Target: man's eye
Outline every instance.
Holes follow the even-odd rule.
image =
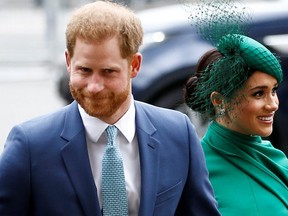
[[[90,69],[86,68],[82,68],[82,71],[87,72],[92,71]]]
[[[111,73],[115,71],[112,69],[105,69],[105,71],[104,69],[105,73]]]
[[[78,69],[82,72],[86,73],[91,72],[91,69],[85,67],[81,67]]]

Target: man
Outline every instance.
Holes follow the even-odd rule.
[[[186,116],[178,112],[159,108],[133,100],[131,92],[131,79],[136,77],[141,65],[142,55],[137,51],[142,42],[143,31],[139,19],[125,7],[109,2],[99,1],[86,5],[76,11],[69,22],[66,32],[67,48],[65,53],[68,71],[70,75],[70,88],[75,101],[57,112],[27,122],[13,128],[8,137],[0,163],[0,215],[15,216],[29,215],[46,216],[78,216],[123,215],[156,216],[183,215],[219,215],[209,180],[202,149],[192,125]],[[113,124],[118,131],[116,152],[120,153],[120,166],[105,169],[104,161],[107,143],[114,143],[114,139],[110,138],[109,132],[105,132],[106,128]],[[121,173],[107,179],[106,174],[119,168]],[[123,174],[122,185],[118,177]],[[112,205],[111,199],[115,201]]]

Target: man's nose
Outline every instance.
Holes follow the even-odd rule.
[[[90,77],[88,85],[88,89],[86,89],[90,92],[96,93],[101,91],[102,89],[103,91],[104,85],[104,81],[102,77],[95,73],[96,74],[94,74]]]

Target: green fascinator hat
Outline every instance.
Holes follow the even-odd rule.
[[[283,77],[282,69],[278,59],[275,55],[264,46],[262,44],[251,38],[243,35],[237,34],[229,34],[222,37],[219,41],[217,45],[217,49],[225,56],[229,56],[233,55],[238,56],[243,59],[243,60],[252,71],[256,71],[256,70],[264,72],[276,78],[279,84],[282,81]]]
[[[263,45],[252,38],[239,34],[228,34],[221,37],[216,45],[217,50],[221,53],[222,56],[208,65],[203,72],[199,71],[201,73],[196,73],[195,77],[197,81],[194,90],[186,100],[187,105],[194,110],[210,118],[217,117],[215,110],[210,98],[211,93],[215,91],[220,93],[224,97],[227,102],[231,101],[237,94],[237,90],[240,89],[249,77],[254,71],[260,71],[268,74],[276,78],[279,84],[282,81],[283,77],[282,69],[277,57]]]
[[[231,102],[237,95],[239,91],[253,72],[260,71],[268,74],[276,78],[279,84],[283,78],[282,68],[278,59],[272,52],[263,45],[250,37],[246,36],[247,29],[253,21],[248,8],[234,0],[196,0],[197,4],[188,4],[183,0],[184,7],[189,13],[189,19],[199,35],[205,40],[217,48],[204,54],[198,63],[198,68],[196,72],[189,81],[189,85],[186,85],[186,94],[185,99],[188,106],[195,111],[208,117],[213,118],[217,117],[215,110],[210,98],[211,92],[217,92],[221,94],[226,102]]]

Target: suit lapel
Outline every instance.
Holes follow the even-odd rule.
[[[159,142],[152,136],[156,134],[156,129],[153,125],[148,116],[143,108],[140,103],[136,102],[135,104],[136,110],[136,131],[138,140],[139,148],[140,159],[141,173],[141,196],[140,203],[139,216],[153,215],[154,208],[156,199],[158,178],[159,169],[159,153],[158,148]]]
[[[61,137],[67,140],[67,144],[62,148],[62,157],[67,171],[70,177],[73,186],[85,213],[88,216],[92,215],[99,216],[101,215],[97,194],[97,190],[94,181],[90,165],[87,148],[84,127],[77,107],[77,103],[73,102],[67,113],[64,127]],[[141,200],[139,212],[139,216],[153,215],[157,192],[159,165],[159,153],[158,151],[159,141],[153,137],[156,133],[156,129],[146,113],[147,111],[142,107],[141,103],[135,102],[136,112],[136,130],[139,146],[141,173]]]
[[[62,134],[62,137],[68,141],[66,145],[62,148],[62,156],[65,166],[70,178],[72,184],[82,206],[84,211],[87,216],[97,215],[101,215],[100,210],[97,194],[97,190],[94,181],[93,176],[90,165],[87,148],[84,128],[79,112],[77,108],[77,103],[73,102],[71,107],[66,116],[65,123]]]

